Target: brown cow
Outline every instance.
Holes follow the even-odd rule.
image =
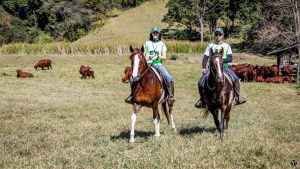
[[[84,78],[85,80],[87,76],[90,77],[94,78],[94,71],[90,69],[92,68],[88,66],[87,67],[83,66],[81,66],[79,72],[82,76],[81,79],[83,79]]]
[[[51,68],[52,70],[51,61],[50,59],[46,59],[44,60],[40,60],[34,67],[37,71],[37,68],[41,68],[43,71],[45,66],[46,67],[47,67],[49,71],[49,68]]]
[[[259,75],[261,76],[259,76],[254,80],[257,82],[265,82],[265,78],[264,80],[263,76]]]
[[[271,77],[267,78],[266,82],[268,83],[272,82],[270,83],[284,83],[284,77],[280,76],[274,76],[276,77]]]
[[[28,72],[22,72],[22,70],[18,69],[16,70],[17,74],[17,78],[32,78],[33,76],[33,74]]]
[[[124,83],[128,83],[132,74],[132,70],[131,67],[126,67],[124,71],[124,75],[125,74],[123,78],[122,79],[123,84]]]
[[[282,67],[281,70],[282,75],[287,76],[288,76],[292,75],[293,71],[293,66],[292,65],[289,65]]]

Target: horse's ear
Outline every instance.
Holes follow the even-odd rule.
[[[134,50],[132,46],[130,44],[130,52],[132,53]]]
[[[222,47],[219,53],[223,55],[224,49],[223,47]]]
[[[144,50],[144,46],[141,47],[141,51],[143,54]]]
[[[211,46],[210,51],[210,56],[214,55],[213,54],[213,48]]]

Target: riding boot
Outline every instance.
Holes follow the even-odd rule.
[[[133,98],[133,89],[135,82],[132,82],[131,86],[130,84],[131,89],[131,93],[130,94],[125,100],[125,102],[129,104],[133,104],[134,99]]]
[[[234,89],[235,97],[236,105],[242,104],[246,102],[246,99],[240,95],[240,84],[239,83],[235,83]]]
[[[168,88],[169,100],[169,101],[174,102],[175,102],[176,98],[175,100],[174,93],[174,82],[173,81],[169,81],[168,83],[168,87],[166,88]]]
[[[202,95],[204,95],[203,91],[203,87],[201,86],[199,86],[199,87],[198,91],[199,89],[200,98],[195,105],[196,108],[205,108],[206,107],[204,99],[203,100],[204,96]]]

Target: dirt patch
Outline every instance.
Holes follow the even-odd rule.
[[[188,57],[187,59],[189,62],[196,63],[201,63],[203,58],[202,56],[190,56],[192,57]]]
[[[242,53],[235,53],[237,54],[233,54],[233,58],[234,62],[238,62],[249,61],[255,60],[257,57],[258,56],[250,54]]]

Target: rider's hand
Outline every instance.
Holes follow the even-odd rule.
[[[153,60],[151,59],[147,61],[148,64],[152,64]]]
[[[206,73],[206,69],[202,69],[202,73],[205,74]]]

